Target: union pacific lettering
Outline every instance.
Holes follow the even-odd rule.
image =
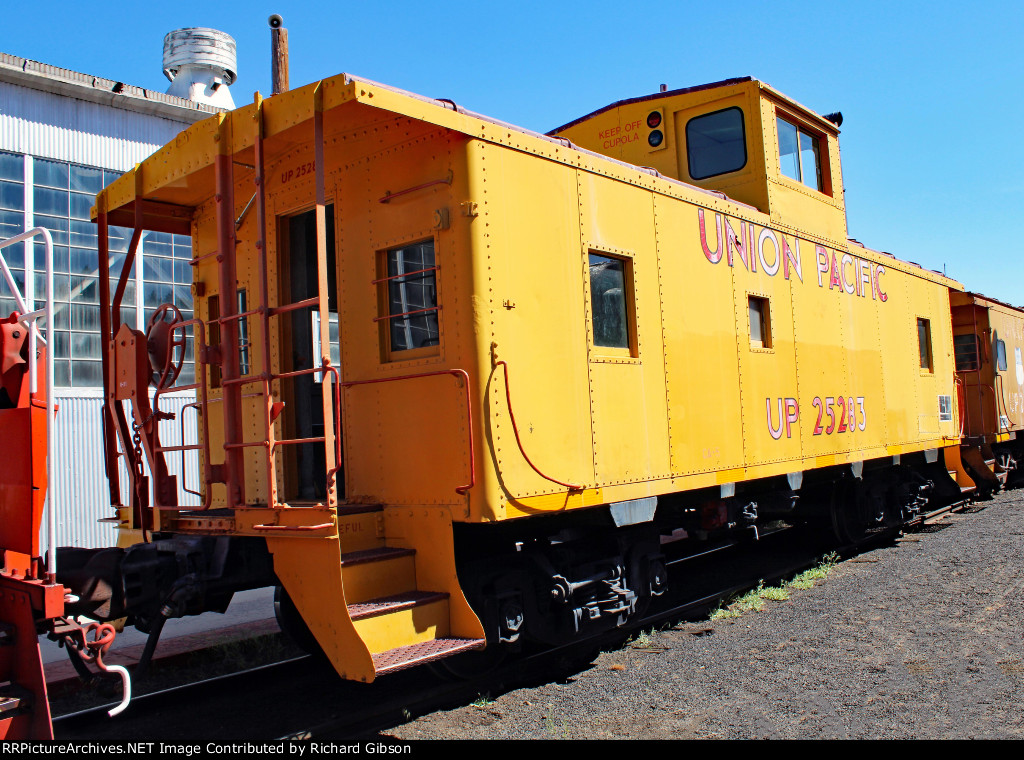
[[[760,228],[741,219],[737,229],[732,221],[718,213],[714,213],[714,248],[709,241],[709,233],[703,209],[697,208],[700,240],[704,255],[710,263],[717,264],[724,258],[732,268],[737,260],[749,271],[756,274],[758,267],[768,276],[776,276],[781,271],[787,281],[793,275],[803,283],[801,244],[800,238],[790,238],[767,227]],[[815,244],[814,248],[818,285],[850,294],[886,302],[888,297],[882,286],[882,277],[886,272],[882,265],[854,256],[848,252],[840,253]]]

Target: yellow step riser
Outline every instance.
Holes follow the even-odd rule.
[[[353,621],[356,631],[371,653],[375,654],[400,647],[446,637],[449,635],[449,611],[447,598],[432,603]]]
[[[354,604],[402,593],[416,588],[415,559],[412,555],[384,560],[347,565],[342,568],[342,578],[347,604]]]
[[[383,521],[381,512],[368,512],[350,515],[338,514],[338,531],[341,548],[343,554],[384,547],[383,529]]]

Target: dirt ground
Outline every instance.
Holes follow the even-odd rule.
[[[591,666],[567,681],[480,698],[472,705],[422,716],[382,734],[405,739],[537,739],[872,738],[1020,738],[1024,733],[1024,492],[1016,490],[837,565],[826,580],[807,590],[790,589],[788,601],[766,601],[763,611],[703,624],[688,624],[642,636],[621,650],[602,653]]]

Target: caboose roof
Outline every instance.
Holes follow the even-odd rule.
[[[450,100],[430,98],[343,73],[260,101],[264,120],[264,140],[281,138],[290,143],[303,138],[290,131],[312,121],[318,100],[325,114],[350,102],[377,108],[489,141],[509,145],[557,160],[569,161],[585,169],[600,165],[620,176],[625,168],[637,178],[654,177],[708,197],[727,199],[723,192],[701,188],[660,175],[656,170],[636,166],[577,147],[565,138],[549,136],[464,109]],[[98,217],[98,204],[105,203],[111,224],[134,227],[134,207],[136,196],[144,201],[143,224],[148,229],[188,234],[192,210],[209,198],[215,158],[221,152],[231,155],[237,163],[252,164],[255,139],[255,117],[257,105],[253,103],[195,124],[101,192],[91,218]],[[226,133],[228,145],[220,145],[220,137]]]
[[[680,96],[743,85],[748,83],[787,105],[825,131],[838,135],[839,131],[836,125],[815,112],[790,98],[766,83],[747,76],[728,79],[696,86],[675,89],[617,101],[571,121],[550,131],[547,135],[554,135],[606,112],[618,108],[638,103],[659,101]]]
[[[703,188],[663,175],[653,168],[636,166],[574,145],[566,138],[542,134],[461,108],[451,100],[430,98],[344,73],[261,100],[196,123],[99,193],[90,214],[95,221],[101,204],[107,209],[109,225],[136,227],[135,210],[136,198],[141,200],[143,229],[190,235],[194,210],[210,199],[215,186],[214,165],[218,154],[228,155],[237,164],[251,166],[255,163],[256,112],[262,108],[264,145],[269,152],[284,151],[313,138],[311,126],[317,107],[325,113],[325,131],[331,112],[346,105],[382,110],[614,178],[690,201],[726,200],[738,216],[758,210],[719,191]],[[653,95],[650,99],[727,86],[755,86],[820,122],[820,127],[837,133],[836,126],[759,81],[746,77]],[[888,265],[962,290],[960,283],[885,254],[876,254],[891,260]]]

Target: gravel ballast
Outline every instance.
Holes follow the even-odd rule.
[[[404,739],[640,738],[645,739],[742,738],[1020,738],[1024,733],[1024,571],[1024,492],[1016,490],[944,519],[935,525],[840,563],[823,582],[810,589],[791,589],[788,601],[766,601],[763,611],[705,624],[681,624],[602,655],[567,681],[482,698],[472,705],[426,715],[382,733]]]

